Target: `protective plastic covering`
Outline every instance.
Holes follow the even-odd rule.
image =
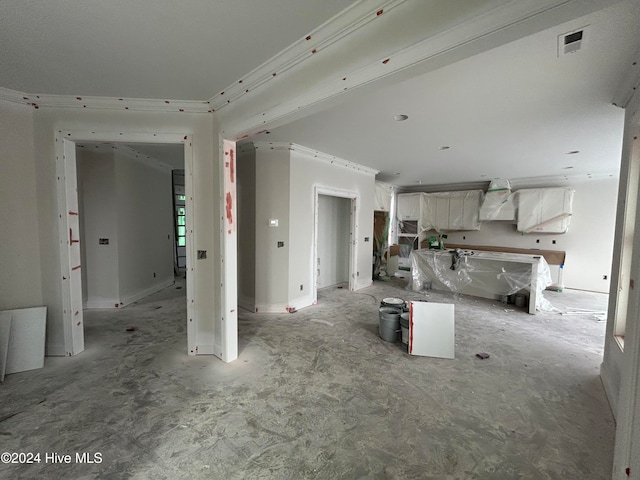
[[[375,182],[375,188],[374,209],[380,211],[391,212],[391,199],[393,195],[395,188],[391,185],[379,182]]]
[[[397,217],[399,221],[412,220],[417,220],[420,218],[422,193],[412,193],[410,194],[399,194],[397,197]]]
[[[484,197],[484,200],[480,208],[479,218],[481,221],[502,220],[516,220],[516,214],[515,193],[512,193],[509,181],[505,179],[492,180]]]
[[[543,296],[542,292],[552,283],[550,269],[544,257],[532,255],[465,250],[437,250],[422,249],[412,251],[410,255],[411,269],[411,290],[418,291],[433,289],[493,298],[512,295],[522,290],[530,290],[532,283],[532,265],[537,265],[536,309],[548,311],[556,310]]]
[[[418,233],[431,230],[442,231],[467,230],[480,230],[480,224],[478,214],[483,194],[482,190],[469,190],[471,191],[398,194],[397,217],[400,222],[418,220]]]
[[[421,215],[422,224],[423,230],[434,230],[438,232],[447,231],[456,231],[463,230],[467,231],[480,229],[479,210],[483,194],[482,190],[471,190],[467,191],[428,193],[424,194]]]
[[[573,189],[565,187],[557,187],[553,188],[527,189],[518,190],[518,213],[517,230],[526,233],[534,232],[565,233],[568,229],[572,212]]]

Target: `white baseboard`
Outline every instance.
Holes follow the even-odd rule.
[[[358,290],[369,287],[373,285],[373,280],[369,279],[365,279],[367,280],[360,280],[356,281],[355,288],[355,290]]]
[[[244,296],[242,296],[238,298],[238,305],[241,309],[242,308],[251,312],[255,312],[256,310],[255,299]]]
[[[171,286],[175,284],[174,276],[168,278],[163,281],[152,286],[148,288],[130,295],[123,296],[121,299],[121,307],[128,305],[147,296],[157,292]]]
[[[610,406],[614,420],[617,418],[618,402],[618,392],[614,387],[610,372],[609,371],[604,361],[600,368],[600,378],[605,391],[606,396]]]
[[[111,309],[118,308],[119,304],[119,300],[115,299],[107,300],[89,300],[84,304],[84,308],[89,309]]]
[[[65,349],[63,344],[46,344],[45,349],[45,356],[66,356],[66,354]]]
[[[287,313],[287,305],[272,305],[266,304],[264,305],[255,305],[255,313]]]

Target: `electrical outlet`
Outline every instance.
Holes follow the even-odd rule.
[[[197,253],[197,259],[206,259],[207,257],[207,251],[205,250],[198,250]]]
[[[556,239],[552,240],[552,244],[556,244],[556,240],[554,240]]]
[[[278,241],[277,244],[277,248],[281,248],[284,247],[284,242],[282,241]]]
[[[540,243],[540,240],[538,239],[536,239],[536,243]]]
[[[369,238],[371,237],[364,237],[364,242],[369,242]]]
[[[608,275],[603,275],[603,280],[607,280],[608,279]]]

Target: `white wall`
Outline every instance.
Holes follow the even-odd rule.
[[[349,245],[351,221],[351,199],[324,195],[319,195],[318,202],[318,256],[317,260],[318,280],[317,287],[320,288],[335,285],[349,281]]]
[[[37,192],[33,138],[33,108],[0,100],[0,274],[0,310],[38,306],[43,304],[41,281]]]
[[[355,241],[356,259],[356,276],[355,289],[372,285],[373,218],[375,187],[375,175],[328,162],[294,150],[291,152],[290,195],[290,225],[289,288],[289,304],[297,308],[310,305],[314,302],[311,288],[316,279],[316,272],[313,248],[314,234],[315,188],[320,187],[354,193],[358,196],[357,205]],[[365,237],[369,238],[368,242],[363,241]],[[299,285],[303,285],[302,292]]]
[[[118,245],[119,291],[120,303],[126,305],[167,286],[174,283],[173,262],[173,211],[171,177],[171,170],[151,167],[133,159],[124,157],[115,152],[115,167]]]
[[[76,154],[79,203],[79,211],[81,222],[80,243],[83,254],[82,262],[83,298],[87,308],[113,308],[120,303],[119,286],[117,210],[116,178],[115,173],[116,167],[113,153],[96,153],[78,148]],[[110,240],[108,245],[99,245],[101,237]]]
[[[290,165],[289,152],[281,150],[261,150],[256,151],[256,208],[255,219],[256,223],[255,256],[255,305],[257,310],[262,312],[283,311],[288,305],[288,288],[291,245],[290,228]],[[278,219],[278,227],[269,227],[269,219]],[[277,247],[278,241],[285,242],[283,247]]]
[[[34,157],[28,161],[35,163],[35,172],[42,282],[42,302],[48,306],[47,341],[47,355],[65,355],[63,325],[56,181],[55,134],[62,130],[110,132],[116,135],[120,132],[151,133],[175,133],[190,132],[193,136],[194,166],[193,170],[194,218],[198,228],[193,231],[194,248],[208,251],[207,259],[195,262],[190,293],[196,307],[193,321],[197,339],[200,343],[200,351],[221,353],[219,323],[215,319],[220,317],[221,289],[213,286],[221,284],[220,251],[220,188],[219,161],[221,148],[216,118],[211,115],[180,112],[139,112],[135,111],[62,108],[42,108],[36,112],[34,120]]]
[[[457,232],[447,232],[448,237],[444,243],[471,245],[481,245],[566,251],[566,259],[563,276],[564,288],[569,288],[608,293],[609,289],[614,235],[618,180],[612,177],[562,185],[575,188],[571,221],[567,234],[546,234],[536,233],[524,234],[517,232],[514,224],[499,221],[483,222],[479,231]],[[551,266],[553,282],[557,280],[558,267]],[[607,279],[602,279],[605,274]]]
[[[252,143],[238,149],[237,164],[237,187],[238,247],[238,301],[240,306],[251,311],[255,310],[256,275],[255,271],[256,263],[256,159],[255,150]]]

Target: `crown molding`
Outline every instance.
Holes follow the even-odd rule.
[[[95,109],[138,111],[199,113],[213,113],[210,104],[206,101],[167,100],[159,99],[141,99],[106,97],[86,96],[51,95],[43,94],[31,94],[12,90],[0,87],[0,98],[7,101],[31,106],[36,109],[43,108],[62,108]]]
[[[294,151],[307,157],[319,160],[329,164],[353,170],[370,175],[375,176],[379,171],[366,166],[318,151],[295,143],[277,142],[254,142],[253,145],[256,150]]]
[[[275,81],[285,73],[300,66],[310,59],[317,53],[339,43],[354,32],[364,27],[381,15],[409,0],[359,0],[314,30],[304,38],[297,41],[256,68],[240,79],[209,99],[214,111],[218,111],[234,101],[256,90],[268,82]]]
[[[336,100],[344,94],[377,81],[419,66],[422,70],[439,67],[544,29],[579,14],[583,15],[614,3],[619,0],[528,0],[513,0],[501,6],[492,8],[481,14],[462,22],[443,32],[424,38],[389,56],[382,57],[361,68],[336,72],[334,79],[301,95],[292,97],[269,108],[236,118],[231,114],[224,127],[228,135],[237,139],[248,138],[262,132],[266,125],[273,128],[286,123],[303,109],[312,108],[325,101]],[[220,102],[220,94],[210,100],[215,111],[239,99],[250,101],[259,95],[259,88],[268,80],[264,77],[262,82],[256,83],[254,87],[249,87],[248,81],[243,81],[241,87],[249,91],[242,90],[239,95],[231,96]],[[351,20],[349,33],[367,26],[380,10],[365,10],[365,5],[360,3],[349,14],[364,14],[360,21]],[[286,50],[259,68],[263,75],[267,72],[276,73],[281,61],[290,51]],[[348,47],[344,33],[321,45],[323,49]],[[306,56],[302,55],[297,61],[287,67],[301,69],[312,56],[307,45]],[[327,31],[338,30],[344,25],[335,17],[320,28]],[[383,9],[385,13],[404,2],[389,2]],[[270,74],[272,81],[286,81],[276,76]],[[233,85],[231,93],[238,91],[238,85]],[[225,96],[231,92],[224,91]]]
[[[32,105],[31,101],[24,93],[6,88],[0,87],[0,99],[8,102],[20,104],[25,105]]]

